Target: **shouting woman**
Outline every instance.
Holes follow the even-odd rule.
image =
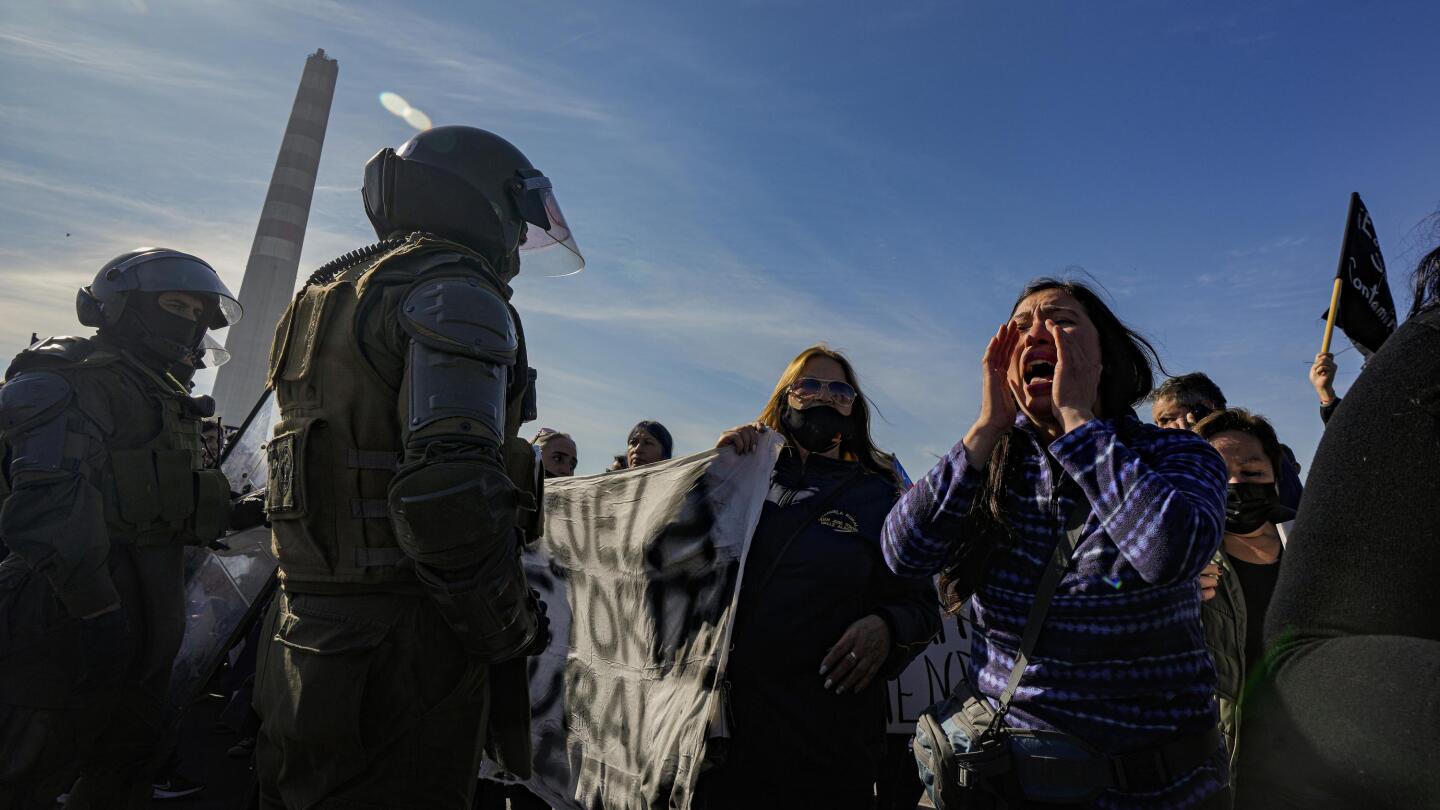
[[[893,571],[918,578],[942,571],[942,598],[956,610],[973,591],[974,636],[970,675],[979,698],[1001,713],[1003,726],[1062,733],[1095,760],[1061,778],[1060,769],[1021,766],[1014,772],[1024,797],[1006,797],[1013,803],[1093,791],[1084,801],[1105,807],[1211,807],[1227,802],[1228,770],[1213,698],[1215,677],[1201,625],[1198,576],[1219,547],[1224,521],[1227,469],[1217,452],[1195,434],[1142,424],[1132,410],[1152,390],[1154,350],[1082,283],[1040,279],[1025,287],[982,360],[982,404],[979,416],[960,442],[901,499],[884,526],[884,552]],[[1027,657],[1019,654],[1044,573],[1053,566],[1062,571]]]

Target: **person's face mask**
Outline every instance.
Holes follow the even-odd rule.
[[[1226,519],[1225,530],[1233,534],[1251,534],[1268,522],[1282,522],[1293,516],[1289,509],[1280,504],[1276,483],[1232,483],[1227,485]]]
[[[834,448],[850,435],[852,428],[851,417],[841,414],[835,407],[828,405],[814,405],[800,410],[787,404],[781,419],[788,434],[801,447],[809,452],[822,453]]]
[[[191,363],[190,375],[195,370],[191,358],[200,348],[212,311],[206,310],[199,321],[184,317],[162,306],[154,293],[140,293],[127,306],[119,321],[109,334],[119,342],[137,353],[146,364],[167,370]]]

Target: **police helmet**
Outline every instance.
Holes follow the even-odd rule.
[[[76,300],[77,316],[82,324],[93,327],[115,326],[119,323],[131,293],[186,292],[214,302],[213,314],[205,325],[209,330],[232,326],[241,319],[242,309],[236,298],[209,264],[194,255],[164,248],[144,247],[119,255],[103,265],[90,286],[79,289]]]
[[[366,211],[380,239],[389,238],[418,230],[458,241],[491,260],[507,279],[519,271],[513,265],[517,251],[521,267],[547,275],[562,275],[582,270],[585,263],[552,191],[551,182],[512,144],[497,135],[474,127],[446,126],[426,130],[396,149],[382,149],[366,164],[363,197]]]

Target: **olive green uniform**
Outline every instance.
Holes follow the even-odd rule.
[[[491,665],[473,641],[485,618],[447,598],[447,587],[466,599],[461,583],[482,582],[474,591],[486,596],[489,573],[508,590],[525,587],[518,556],[521,542],[538,531],[536,460],[533,451],[518,435],[528,377],[521,335],[516,355],[496,373],[503,399],[503,434],[477,444],[467,440],[483,426],[463,415],[426,423],[413,410],[416,362],[448,368],[448,355],[416,355],[413,344],[431,339],[405,323],[429,283],[444,281],[430,303],[480,289],[519,327],[506,287],[478,254],[456,243],[416,234],[312,281],[297,297],[278,326],[269,372],[281,414],[270,445],[267,503],[283,590],[269,616],[258,668],[255,706],[263,720],[256,754],[263,807],[468,808],[484,747],[512,771],[529,772],[529,708],[523,657]],[[482,515],[425,526],[414,504],[426,501],[401,485],[447,469],[461,470],[443,490],[460,490]],[[472,486],[465,469],[497,469],[499,489]],[[474,525],[492,516],[492,509],[503,530],[489,538]]]
[[[11,553],[0,565],[0,788],[0,807],[46,807],[80,775],[70,794],[68,808],[148,806],[156,751],[173,713],[165,698],[171,667],[184,632],[183,545],[207,543],[222,534],[228,513],[228,486],[219,471],[201,469],[200,412],[177,380],[155,373],[103,339],[59,338],[36,345],[15,358],[0,392],[0,418],[7,472],[0,530]]]

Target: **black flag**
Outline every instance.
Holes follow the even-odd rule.
[[[1352,194],[1337,275],[1342,282],[1337,315],[1335,323],[1365,356],[1373,354],[1396,328],[1397,314],[1389,288],[1382,253],[1368,212],[1357,192]]]

